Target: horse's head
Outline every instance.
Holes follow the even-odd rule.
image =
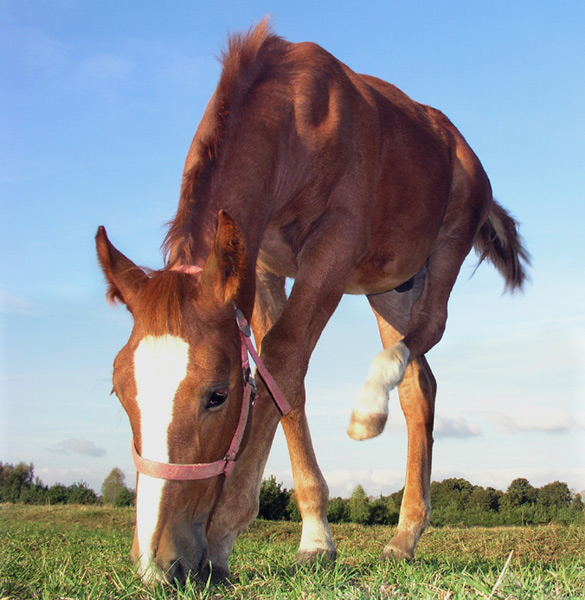
[[[232,219],[224,213],[220,213],[213,247],[202,269],[195,276],[187,269],[168,269],[147,273],[119,252],[109,241],[103,228],[99,229],[96,240],[99,261],[109,285],[108,299],[122,301],[133,315],[134,325],[130,338],[115,359],[113,377],[114,389],[129,417],[137,455],[147,463],[195,465],[221,462],[229,452],[240,421],[245,388],[243,374],[241,336],[234,314],[234,305],[241,294],[247,265],[242,236]],[[183,581],[190,572],[205,574],[208,568],[206,529],[224,479],[224,474],[191,480],[175,480],[159,474],[155,476],[139,473],[137,479],[137,521],[132,554],[143,577]]]

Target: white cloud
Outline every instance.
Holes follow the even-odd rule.
[[[482,435],[481,431],[477,425],[468,423],[463,417],[438,417],[435,419],[434,436],[436,438],[443,438],[447,437],[456,438],[466,438],[480,436]]]
[[[530,412],[520,415],[506,414],[498,413],[488,417],[497,425],[499,429],[506,433],[523,432],[533,432],[563,434],[573,431],[585,429],[585,418],[581,415],[571,415],[564,411],[557,411],[540,407],[538,411]]]
[[[52,448],[48,448],[51,452],[63,454],[75,454],[96,457],[100,457],[106,455],[106,450],[98,447],[92,442],[88,440],[72,439],[67,439],[55,444]]]

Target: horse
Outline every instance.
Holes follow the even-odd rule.
[[[336,552],[326,515],[329,490],[316,460],[305,413],[305,377],[313,349],[344,293],[366,295],[378,323],[383,349],[373,359],[364,387],[353,403],[347,434],[359,441],[381,434],[388,415],[388,391],[397,387],[408,431],[407,473],[398,526],[381,557],[412,559],[416,545],[430,518],[430,482],[436,382],[425,355],[441,338],[446,324],[448,300],[462,263],[472,249],[496,266],[509,290],[520,289],[527,278],[528,255],[513,217],[493,198],[490,183],[481,163],[454,125],[438,110],[418,103],[389,83],[368,75],[359,75],[315,43],[291,43],[274,34],[266,19],[246,32],[229,36],[219,82],[205,110],[186,157],[178,207],[163,244],[164,268],[152,271],[141,268],[116,249],[101,226],[96,236],[97,255],[108,286],[107,299],[124,303],[133,316],[133,331],[114,361],[113,388],[129,418],[133,438],[131,448],[137,470],[137,511],[132,556],[143,579],[185,582],[189,577],[218,580],[229,576],[228,559],[238,535],[257,515],[260,483],[277,425],[282,424],[290,455],[295,493],[303,522],[297,560],[334,559]],[[256,380],[250,372],[249,351],[257,366]],[[295,280],[287,297],[285,278]],[[259,350],[251,341],[250,325]]]

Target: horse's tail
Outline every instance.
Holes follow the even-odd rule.
[[[474,242],[474,248],[479,257],[478,266],[486,259],[493,264],[505,280],[505,289],[512,292],[521,288],[528,278],[526,269],[530,264],[530,255],[523,245],[523,241],[518,233],[516,220],[502,207],[493,199],[488,217],[477,233]]]

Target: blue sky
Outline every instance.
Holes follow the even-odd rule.
[[[31,461],[44,483],[86,481],[97,490],[113,466],[121,467],[133,483],[128,421],[116,398],[109,395],[112,360],[129,335],[132,321],[124,308],[111,309],[104,300],[105,285],[95,259],[93,239],[97,225],[105,224],[114,243],[139,264],[158,267],[165,222],[174,215],[186,150],[220,74],[217,58],[229,31],[245,30],[269,12],[277,33],[293,41],[316,41],[354,69],[389,80],[417,100],[438,107],[454,121],[482,160],[499,201],[517,217],[533,259],[532,282],[523,295],[502,296],[503,283],[489,265],[483,265],[471,279],[475,258],[465,263],[452,296],[447,333],[429,357],[439,383],[433,479],[461,475],[476,484],[505,488],[515,477],[526,477],[537,486],[559,479],[577,491],[585,489],[585,249],[582,232],[585,226],[585,5],[580,2],[342,2],[200,1],[152,2],[0,1],[0,310],[0,461]],[[345,433],[353,401],[380,346],[375,321],[364,297],[345,297],[315,351],[307,380],[308,413],[317,454],[333,495],[347,495],[360,482],[369,494],[389,493],[403,486],[406,450],[405,427],[395,392],[391,397],[390,420],[384,433],[375,440],[355,443]],[[278,434],[266,469],[290,488],[292,481],[284,437]]]

